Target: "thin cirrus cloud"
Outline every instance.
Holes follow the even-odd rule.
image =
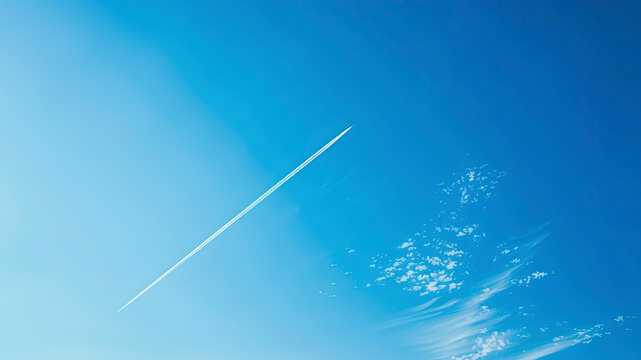
[[[533,313],[537,302],[523,304],[519,302],[530,300],[516,300],[514,294],[530,291],[537,282],[553,278],[554,271],[537,267],[534,259],[539,252],[539,246],[549,237],[548,224],[544,224],[526,234],[501,243],[493,242],[482,226],[479,215],[493,196],[506,173],[489,169],[484,165],[456,173],[452,180],[438,184],[439,211],[423,225],[423,229],[385,252],[371,257],[369,266],[372,278],[364,288],[377,287],[383,291],[398,291],[421,300],[421,304],[399,312],[380,326],[379,331],[397,333],[406,344],[427,359],[438,360],[476,360],[484,358],[518,360],[538,359],[580,344],[586,344],[612,333],[606,329],[612,326],[622,327],[624,322],[635,317],[617,316],[611,325],[598,324],[586,327],[574,327],[565,321],[538,317]]]
[[[535,281],[546,279],[555,272],[538,268],[532,269],[539,244],[549,237],[548,223],[529,233],[494,246],[476,219],[478,213],[493,196],[504,173],[480,167],[466,170],[452,181],[440,185],[442,211],[427,223],[425,229],[397,247],[400,253],[387,259],[377,259],[381,265],[375,267],[386,281],[395,283],[408,292],[432,298],[422,306],[405,312],[390,326],[404,333],[409,345],[431,359],[478,360],[489,356],[499,359],[527,360],[540,358],[609,334],[604,324],[599,324],[584,328],[574,328],[563,320],[550,323],[549,319],[538,319],[532,312],[533,304],[516,305],[511,296],[516,290],[528,291]],[[487,270],[479,272],[479,268]]]

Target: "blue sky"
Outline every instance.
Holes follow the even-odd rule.
[[[94,359],[519,359],[536,358],[552,347],[548,359],[636,359],[640,350],[638,319],[641,311],[640,218],[641,133],[640,6],[633,2],[442,3],[430,2],[185,2],[62,2],[6,1],[0,5],[0,154],[0,354],[7,358]],[[335,145],[215,241],[120,314],[117,309],[298,164],[351,124],[355,127]],[[415,266],[452,271],[453,288],[426,292],[406,289],[422,270],[388,270],[413,251]],[[471,228],[469,236],[439,235],[441,227]],[[479,201],[462,201],[462,190]],[[470,315],[474,323],[455,320]],[[428,312],[443,306],[437,317]]]

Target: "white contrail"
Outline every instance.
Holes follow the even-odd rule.
[[[347,132],[351,129],[352,126],[350,126],[315,153],[277,183],[225,224],[172,267],[155,280],[143,290],[123,306],[116,311],[119,312],[125,308],[173,271],[181,265],[219,235],[234,223],[257,205],[297,173],[331,146]]]

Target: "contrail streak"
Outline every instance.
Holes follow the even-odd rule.
[[[350,126],[315,153],[287,175],[244,209],[220,228],[168,270],[159,277],[118,310],[116,311],[119,312],[122,310],[145,293],[160,281],[176,269],[199,251],[223,232],[230,226],[251,210],[296,174],[317,157],[330,147],[346,133],[350,130],[352,126]]]

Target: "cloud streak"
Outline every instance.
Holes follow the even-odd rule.
[[[117,313],[121,311],[149,290],[168,275],[175,270],[209,243],[217,237],[229,227],[251,210],[301,170],[330,147],[352,128],[352,125],[329,142],[306,160],[273,186],[215,232],[193,250],[185,256],[177,263],[169,269],[145,288],[117,311]]]
[[[365,279],[371,279],[364,288],[377,287],[383,292],[383,287],[402,294],[401,302],[412,299],[405,296],[413,294],[414,307],[394,313],[392,317],[375,328],[376,332],[385,332],[398,337],[419,358],[434,360],[535,360],[610,335],[610,328],[615,326],[623,330],[632,331],[626,323],[636,317],[620,315],[608,323],[576,327],[561,319],[556,320],[546,315],[546,306],[529,292],[536,291],[536,282],[546,280],[556,273],[551,269],[532,268],[535,263],[534,258],[543,250],[537,247],[549,237],[549,222],[522,235],[500,242],[486,235],[480,221],[486,202],[493,197],[500,179],[505,176],[505,172],[490,170],[484,165],[455,173],[452,180],[438,184],[439,206],[435,215],[423,224],[423,229],[383,252],[371,257],[369,267],[373,272]],[[341,273],[352,274],[338,264],[332,263]],[[414,302],[422,298],[422,305]],[[364,251],[356,251],[356,256]]]
[[[427,360],[480,360],[484,359],[525,360],[540,359],[580,344],[588,344],[594,340],[611,334],[603,323],[589,327],[573,328],[565,321],[552,321],[548,318],[533,315],[536,309],[546,310],[538,303],[515,305],[515,299],[537,299],[525,295],[526,288],[555,273],[532,268],[534,258],[541,250],[536,248],[549,236],[548,223],[525,234],[494,246],[495,242],[485,236],[482,226],[475,222],[480,212],[475,212],[474,207],[484,209],[483,202],[491,198],[498,181],[504,174],[481,167],[466,170],[465,174],[458,174],[453,182],[443,183],[443,209],[424,230],[398,246],[391,260],[382,261],[383,265],[373,267],[406,290],[422,296],[433,295],[426,303],[402,312],[388,323],[390,331],[399,330],[408,346],[415,349]],[[622,324],[624,316],[617,316],[614,321]]]

